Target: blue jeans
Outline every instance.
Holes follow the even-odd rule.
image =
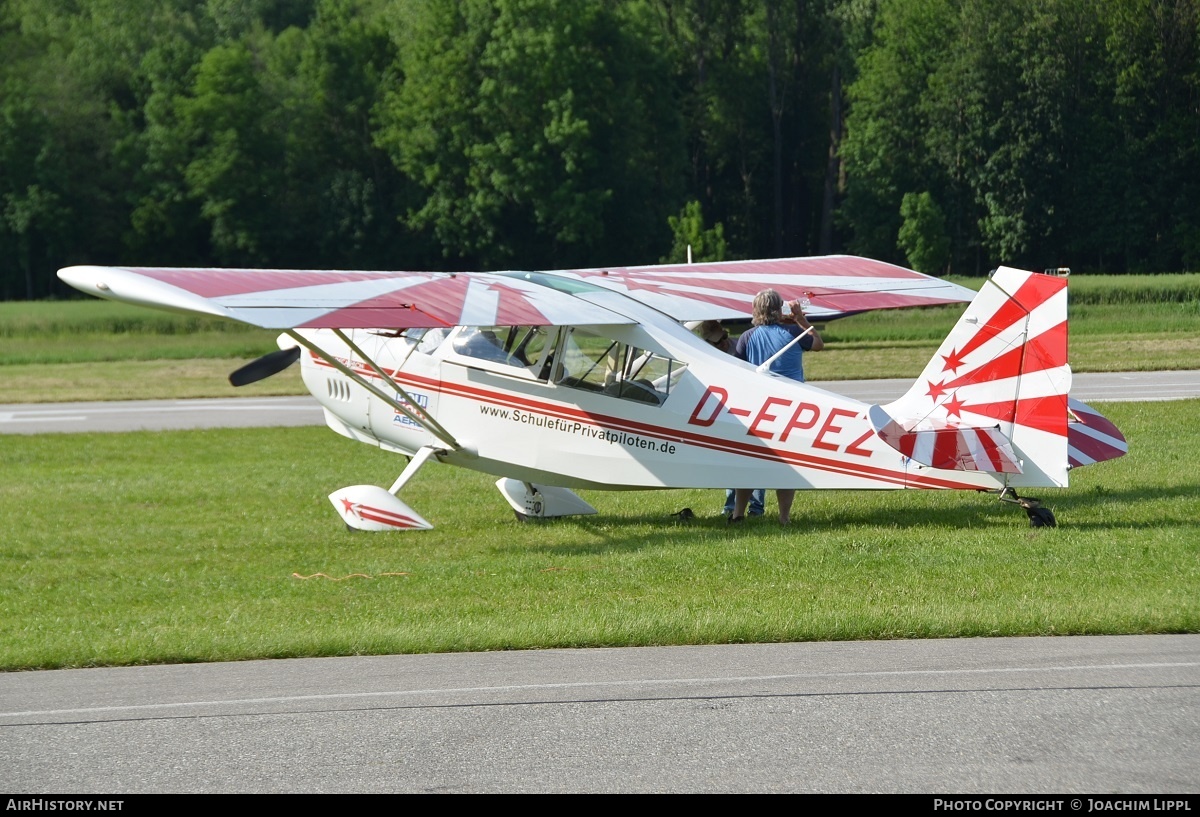
[[[765,489],[753,489],[747,511],[747,515],[752,516],[760,516],[764,514],[765,508]],[[725,515],[731,515],[734,509],[735,499],[734,489],[727,489],[724,510]]]

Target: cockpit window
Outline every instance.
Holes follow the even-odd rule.
[[[441,345],[447,336],[448,330],[441,328],[411,328],[403,331],[403,336],[406,340],[415,343],[417,352],[428,355],[433,354]]]
[[[548,326],[466,326],[458,328],[448,342],[457,355],[480,362],[478,368],[508,373],[628,400],[656,405],[664,401],[686,368],[686,364],[602,335],[591,329]],[[442,330],[431,330],[419,341],[418,352],[430,341],[432,352],[442,341],[432,342],[428,335],[436,333],[441,337]],[[471,360],[461,360],[469,366]]]
[[[509,329],[497,327],[465,327],[454,339],[454,350],[461,355],[514,366],[524,365],[510,352],[511,344],[509,340],[511,333]]]
[[[462,327],[452,341],[454,351],[460,355],[516,368],[523,368],[542,379],[547,378],[548,366],[544,365],[548,349],[548,337],[556,329],[537,326],[491,326],[487,327]]]

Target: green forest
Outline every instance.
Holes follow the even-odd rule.
[[[689,244],[700,260],[849,252],[939,274],[982,275],[999,264],[1109,273],[1186,271],[1200,267],[1200,0],[140,0],[0,0],[0,300],[65,296],[54,272],[69,264],[381,269],[538,269],[681,261]]]

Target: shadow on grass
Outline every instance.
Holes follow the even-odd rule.
[[[594,516],[529,521],[523,524],[545,526],[548,533],[561,534],[572,529],[589,541],[569,544],[559,543],[531,546],[535,551],[553,555],[580,555],[638,551],[643,549],[709,543],[715,539],[749,539],[819,533],[839,533],[854,529],[876,529],[882,531],[927,531],[932,538],[961,530],[1010,529],[1014,535],[1029,532],[1032,527],[1023,508],[999,500],[994,493],[962,493],[953,498],[945,494],[925,495],[934,502],[914,500],[910,507],[878,506],[873,507],[834,505],[824,501],[805,508],[803,493],[797,497],[790,526],[780,526],[776,513],[769,507],[766,516],[731,525],[718,513],[699,514],[685,521],[676,513],[601,513]],[[1055,494],[1055,489],[1030,492],[1030,496],[1041,494],[1042,504],[1055,514],[1060,529],[1094,532],[1121,529],[1193,529],[1197,521],[1191,509],[1180,506],[1176,512],[1160,512],[1149,518],[1139,505],[1179,499],[1191,500],[1200,494],[1200,487],[1174,486],[1165,488],[1095,489]],[[1096,518],[1094,508],[1099,502],[1108,507],[1103,519]],[[529,544],[513,545],[529,551]]]
[[[842,531],[853,528],[906,529],[927,529],[941,533],[960,527],[976,528],[1010,524],[1002,516],[1011,515],[1014,532],[1027,528],[1025,513],[1020,508],[998,505],[994,498],[980,506],[976,497],[963,497],[962,502],[947,506],[916,506],[898,514],[894,508],[883,508],[840,513],[824,507],[809,515],[798,497],[789,526],[780,525],[777,514],[770,510],[762,517],[731,525],[719,514],[700,515],[686,521],[671,513],[598,514],[594,516],[532,521],[524,524],[547,526],[548,531],[561,532],[570,528],[592,541],[568,544],[558,543],[532,546],[533,550],[552,555],[582,555],[637,551],[641,549],[709,544],[715,540],[776,539],[789,536],[806,536],[816,532]],[[528,550],[529,545],[513,545]]]
[[[1195,501],[1200,495],[1200,485],[1177,485],[1166,487],[1150,487],[1115,489],[1097,487],[1087,490],[1073,492],[1068,489],[1060,494],[1046,493],[1042,503],[1055,512],[1061,526],[1082,530],[1100,530],[1116,528],[1153,528],[1176,527],[1194,528],[1197,518]],[[1179,506],[1176,512],[1160,511],[1151,518],[1145,518],[1145,512],[1140,506],[1149,503],[1169,502],[1173,500],[1189,500],[1192,504]],[[1104,519],[1072,519],[1072,514],[1078,512],[1081,517],[1091,513],[1098,503],[1110,507],[1111,513]],[[1113,516],[1121,511],[1122,507],[1128,507],[1128,516]]]

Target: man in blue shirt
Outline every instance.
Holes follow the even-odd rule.
[[[801,382],[805,381],[802,358],[803,351],[819,351],[824,348],[823,340],[806,318],[799,300],[788,303],[790,314],[785,314],[783,299],[774,289],[766,289],[756,295],[753,304],[752,327],[740,336],[734,355],[755,365],[761,365],[798,337],[801,338],[771,364],[770,371]],[[730,522],[740,522],[743,518],[753,489],[738,489],[735,493],[735,500]],[[792,488],[776,491],[780,509],[780,522],[788,525],[795,492]]]
[[[809,322],[804,314],[799,301],[789,303],[791,314],[785,316],[781,297],[774,289],[768,289],[756,294],[751,328],[740,336],[735,349],[736,356],[755,365],[760,365],[804,332],[810,330],[801,340],[771,364],[770,371],[801,382],[805,381],[802,360],[802,351],[820,351],[824,346],[823,340]]]

